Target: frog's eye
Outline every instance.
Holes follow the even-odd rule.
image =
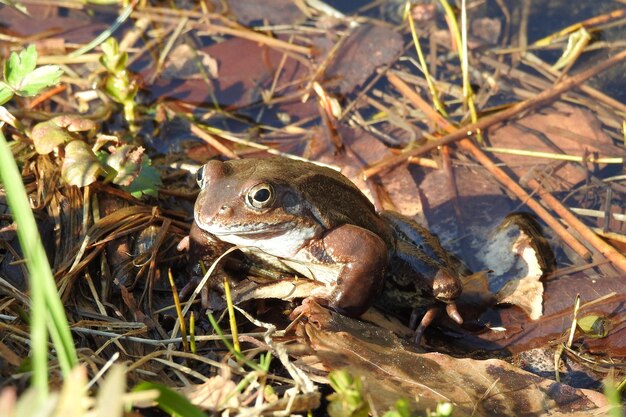
[[[196,180],[199,187],[202,188],[203,181],[204,177],[204,164],[196,173]]]
[[[274,191],[271,185],[263,183],[253,186],[248,192],[246,196],[246,202],[250,207],[258,209],[266,208],[272,204],[275,196]]]

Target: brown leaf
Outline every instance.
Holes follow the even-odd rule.
[[[363,84],[374,72],[377,68],[390,63],[399,55],[402,50],[403,44],[401,35],[396,31],[388,27],[369,24],[363,24],[352,33],[337,53],[332,63],[325,72],[325,87],[337,87],[338,92],[345,95],[351,92],[357,87]]]
[[[559,148],[565,154],[582,157],[586,152],[595,153],[602,157],[625,156],[624,150],[612,145],[612,140],[603,130],[599,121],[592,113],[587,110],[564,104],[559,104],[526,116],[516,122],[490,129],[488,133],[488,139],[492,147],[507,148],[555,153],[559,153]],[[503,154],[497,153],[497,158],[504,162],[519,178],[524,178],[532,168],[539,171],[549,166],[554,169],[549,171],[548,184],[553,191],[569,191],[572,185],[586,179],[586,172],[576,164],[568,162],[556,161],[549,159]]]
[[[306,341],[329,369],[347,368],[353,375],[363,377],[365,387],[375,409],[384,412],[399,398],[407,398],[417,412],[425,413],[427,409],[434,409],[438,402],[445,401],[454,404],[454,416],[515,416],[521,413],[534,416],[563,415],[573,415],[577,412],[594,410],[606,403],[603,397],[598,398],[597,393],[588,396],[586,391],[538,377],[500,360],[485,360],[459,359],[438,353],[416,353],[407,347],[390,332],[333,313],[330,322],[319,328],[309,324],[304,326]]]

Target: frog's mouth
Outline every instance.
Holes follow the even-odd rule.
[[[294,227],[293,222],[273,223],[260,223],[226,226],[218,224],[208,224],[200,222],[196,218],[196,222],[200,228],[218,237],[237,236],[244,236],[249,239],[261,239],[278,235],[286,232]]]

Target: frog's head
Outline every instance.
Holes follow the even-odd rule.
[[[297,163],[280,158],[269,159],[246,159],[223,162],[215,160],[210,161],[199,170],[197,176],[198,183],[201,189],[194,208],[194,217],[198,227],[216,236],[221,240],[235,244],[252,245],[264,248],[263,242],[271,241],[278,245],[278,239],[292,247],[299,247],[323,230],[310,209],[310,205],[299,186],[298,178],[308,174],[313,164]]]

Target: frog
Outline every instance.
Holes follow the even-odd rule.
[[[435,235],[411,218],[392,211],[377,211],[372,203],[353,182],[336,170],[309,162],[282,157],[210,160],[196,173],[200,191],[194,206],[194,218],[189,237],[189,259],[195,276],[202,275],[198,269],[199,260],[208,266],[229,247],[235,246],[247,257],[321,283],[292,313],[292,317],[304,311],[307,304],[312,301],[346,316],[358,318],[373,305],[382,303],[382,311],[414,310],[410,322],[417,343],[442,308],[457,323],[462,324],[463,320],[456,306],[456,300],[462,292],[459,263],[443,247]],[[208,288],[219,291],[222,284],[221,272],[209,279]],[[419,321],[415,312],[425,306],[427,311]],[[209,297],[203,297],[203,306],[209,302]]]

